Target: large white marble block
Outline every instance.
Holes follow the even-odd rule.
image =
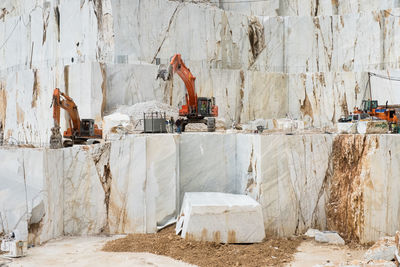
[[[261,242],[265,236],[261,205],[249,196],[232,194],[207,192],[193,192],[191,193],[186,193],[183,201],[181,210],[176,227],[176,232],[186,239],[191,240],[212,241],[218,243],[250,243]]]

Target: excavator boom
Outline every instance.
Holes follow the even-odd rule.
[[[195,92],[195,78],[190,71],[186,66],[183,61],[180,54],[175,54],[177,55],[174,55],[170,63],[173,72],[178,74],[183,81],[185,85],[187,92],[187,99],[188,113],[196,113],[197,111],[197,95]]]
[[[70,118],[70,128],[72,128],[74,133],[75,132],[79,132],[80,130],[80,119],[78,109],[74,101],[70,97],[66,95],[57,88],[54,90],[53,97],[53,117],[55,124],[59,126],[60,124],[60,108],[61,108],[65,109],[68,113]]]
[[[170,66],[172,69],[172,73],[177,73],[183,81],[185,85],[187,93],[186,96],[186,105],[183,105],[179,112],[179,116],[185,116],[192,120],[200,120],[206,117],[218,117],[218,108],[215,104],[214,98],[198,97],[195,90],[195,78],[191,72],[189,68],[187,68],[182,59],[180,54],[175,54],[172,58],[170,62]]]

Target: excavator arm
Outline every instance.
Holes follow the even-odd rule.
[[[70,128],[74,131],[71,134],[75,133],[80,132],[80,119],[78,109],[72,98],[66,95],[57,88],[55,88],[53,94],[53,99],[52,103],[53,107],[53,114],[54,124],[59,127],[60,123],[60,110],[61,108],[65,109],[68,113],[70,118],[69,119]]]
[[[170,63],[173,73],[177,73],[183,81],[185,85],[187,93],[186,96],[186,100],[187,106],[184,105],[180,111],[180,115],[185,115],[190,114],[197,113],[197,95],[195,92],[195,78],[190,71],[186,66],[183,61],[180,54],[175,54],[172,59]]]

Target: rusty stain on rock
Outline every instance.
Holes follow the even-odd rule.
[[[242,70],[240,70],[240,82],[241,80],[239,95],[240,96],[238,110],[236,118],[237,123],[240,123],[241,121],[241,114],[243,110],[244,104],[244,96],[245,78],[244,71]]]
[[[9,12],[6,8],[2,8],[0,14],[0,21],[2,18],[4,23],[5,19],[5,18],[8,13],[9,15]]]
[[[305,93],[305,98],[301,106],[300,105],[300,109],[303,115],[304,116],[308,115],[309,116],[314,120],[314,118],[312,106],[310,101],[306,92]]]
[[[18,124],[23,124],[24,122],[25,116],[24,112],[21,108],[17,102],[16,104],[16,108],[17,120]]]
[[[70,66],[69,65],[65,65],[67,66],[64,66],[64,79],[65,91],[66,95],[69,95],[69,70]]]
[[[249,20],[248,33],[251,51],[251,56],[249,64],[250,66],[253,65],[257,58],[265,48],[266,47],[265,42],[264,30],[264,26],[262,25],[257,17],[253,17]]]
[[[229,230],[228,233],[228,238],[227,242],[230,243],[236,243],[236,232],[233,230]]]
[[[216,243],[220,243],[221,241],[221,235],[220,231],[216,231],[215,233],[214,231],[213,241]]]
[[[0,122],[2,123],[3,129],[5,128],[5,124],[7,107],[7,92],[5,89],[5,88],[4,84],[0,82]]]
[[[47,29],[49,22],[50,13],[49,8],[44,8],[43,11],[43,15],[42,13],[43,19],[43,31],[42,46],[45,43],[47,34]]]
[[[254,172],[253,171],[252,165],[254,150],[253,146],[251,152],[250,156],[250,160],[248,168],[248,171],[247,169],[248,173]]]
[[[57,33],[57,41],[60,42],[60,13],[58,5],[56,8],[55,6],[54,13],[55,18]]]
[[[102,82],[101,86],[102,92],[103,99],[102,97],[101,111],[101,115],[102,119],[104,117],[104,113],[106,108],[106,103],[107,97],[106,99],[107,87],[107,77],[106,73],[105,64],[104,63],[100,63],[100,67],[102,76]]]
[[[206,228],[203,228],[201,234],[201,241],[207,241],[207,234],[208,232]]]
[[[42,243],[40,241],[40,239],[41,233],[43,229],[43,224],[44,226],[43,219],[45,217],[42,217],[40,221],[36,223],[30,223],[28,226],[28,244],[34,244],[34,245]]]
[[[129,218],[127,211],[127,205],[128,203],[126,194],[115,194],[114,196],[118,198],[118,200],[113,199],[113,202],[110,198],[108,209],[109,218],[108,225],[107,225],[103,228],[101,232],[107,232],[110,224],[115,228],[117,233],[125,233],[127,229],[133,226],[134,226],[135,231],[138,226],[134,224]],[[121,203],[118,206],[117,203]],[[131,228],[130,231],[132,231]]]
[[[248,179],[246,187],[246,192],[250,192],[251,193],[256,186],[256,180],[255,182],[254,178],[249,178],[251,179]]]
[[[104,232],[109,233],[109,224],[108,226],[109,219],[109,215],[110,197],[111,193],[112,177],[110,165],[110,156],[111,144],[107,143],[100,147],[97,147],[95,151],[93,151],[92,156],[101,184],[105,194],[104,203],[106,207],[106,213],[107,219],[106,224],[103,229]]]
[[[365,159],[370,148],[366,136],[356,135],[342,135],[335,138],[332,149],[331,166],[327,172],[327,179],[330,185],[329,194],[329,200],[326,206],[327,218],[327,223],[328,229],[336,230],[345,239],[359,241],[363,231],[364,217],[364,198],[363,185],[365,182],[360,174],[365,165]]]
[[[189,241],[190,240],[195,240],[194,235],[190,233],[187,232],[185,236],[185,240]]]
[[[343,98],[342,101],[341,105],[342,109],[343,112],[346,117],[349,115],[348,104],[347,105],[346,93],[345,93]]]
[[[34,77],[34,81],[32,91],[32,97],[31,108],[36,107],[38,98],[40,93],[40,84],[38,78],[38,70],[36,69],[34,70],[33,71]]]

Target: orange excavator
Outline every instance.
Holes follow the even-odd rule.
[[[169,68],[168,75],[167,79],[170,79],[173,73],[177,73],[183,81],[185,85],[187,92],[185,96],[186,100],[186,104],[182,106],[179,112],[179,116],[186,117],[183,119],[179,119],[176,123],[181,125],[181,128],[184,132],[186,124],[193,123],[204,123],[207,125],[208,131],[215,131],[215,119],[218,115],[218,106],[215,105],[215,98],[198,97],[195,91],[195,78],[191,72],[189,68],[187,68],[182,59],[180,54],[175,54],[172,58],[170,62]]]
[[[52,148],[57,148],[61,147],[61,135],[59,134],[60,124],[60,109],[62,108],[66,110],[69,114],[69,118],[68,122],[69,126],[66,131],[65,130],[63,136],[65,139],[63,145],[64,147],[68,146],[72,146],[74,144],[82,144],[86,143],[90,139],[102,139],[102,130],[95,124],[93,119],[80,119],[78,108],[73,99],[66,95],[57,88],[53,91],[53,98],[52,102],[53,110],[54,127],[52,129],[52,134],[50,140],[50,144]],[[99,141],[94,141],[90,143],[99,143]]]
[[[352,113],[357,114],[363,114],[365,113],[372,117],[374,117],[381,120],[385,120],[393,124],[397,124],[400,116],[399,115],[399,110],[400,106],[398,105],[388,105],[386,102],[386,105],[382,106],[383,105],[378,105],[378,101],[376,100],[363,100],[361,106],[361,108],[355,108],[354,112]]]

